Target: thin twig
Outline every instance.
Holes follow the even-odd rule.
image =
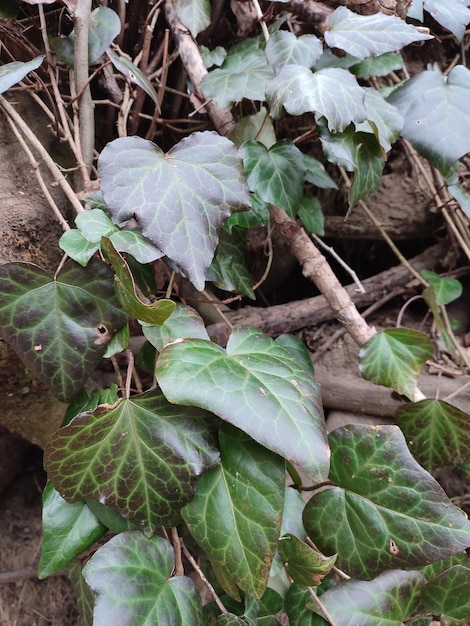
[[[207,588],[218,607],[220,611],[224,614],[228,612],[215,591],[213,587],[204,574],[201,569],[192,555],[186,547],[183,540],[180,539],[182,550],[186,557],[193,567],[195,571],[201,580]]]
[[[174,551],[175,557],[175,576],[183,576],[185,572],[184,573],[184,568],[182,560],[182,551],[181,540],[178,534],[178,531],[176,527],[171,527],[171,534]]]
[[[357,275],[355,271],[337,254],[333,248],[327,245],[314,233],[310,233],[311,238],[313,239],[318,246],[328,251],[331,256],[341,265],[352,278],[354,283],[357,285],[357,289],[359,293],[365,293],[365,289]]]
[[[328,611],[315,592],[312,587],[307,587],[307,589],[309,593],[314,600],[316,604],[317,604],[324,616],[330,624],[332,626],[337,626],[336,623],[331,616]]]
[[[268,43],[270,36],[265,20],[264,22],[264,16],[259,3],[258,0],[251,0],[253,6],[258,20],[260,24],[265,41]]]

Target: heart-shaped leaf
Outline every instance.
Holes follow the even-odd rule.
[[[53,436],[46,451],[45,462],[49,476],[57,489],[70,502],[91,499],[116,507],[124,517],[136,520],[144,530],[150,533],[158,526],[170,520],[192,496],[196,476],[218,463],[218,450],[213,446],[212,416],[198,409],[172,405],[156,390],[122,401],[113,407],[101,406],[92,412],[81,414]]]
[[[424,577],[416,571],[393,570],[381,574],[371,581],[350,581],[342,583],[328,590],[322,595],[321,600],[333,620],[342,626],[383,626],[401,626],[420,610],[420,593],[425,583]],[[314,608],[313,602],[310,608]]]
[[[465,461],[470,455],[470,415],[455,407],[441,400],[426,399],[416,403],[407,403],[399,407],[396,414],[397,423],[402,429],[409,443],[410,449],[417,461],[430,471],[437,468]]]
[[[199,406],[208,410],[243,430],[259,443],[283,456],[304,471],[314,480],[321,482],[328,474],[329,454],[318,386],[307,372],[287,350],[259,331],[251,328],[237,328],[231,333],[226,350],[211,342],[199,340],[184,340],[166,346],[158,358],[156,369],[156,375],[163,392],[171,402]]]
[[[470,114],[467,106],[470,92],[470,70],[462,65],[456,65],[446,77],[437,69],[429,70],[419,73],[396,90],[387,100],[396,107],[405,120],[402,133],[420,153],[437,166],[447,175],[456,161],[468,152],[470,148],[468,140],[470,133]],[[421,97],[426,92],[426,98]]]
[[[269,150],[259,141],[248,141],[240,148],[248,178],[250,189],[266,202],[272,203],[284,209],[294,219],[297,207],[303,193],[303,186],[306,170],[303,153],[289,140],[285,139],[273,145]]]
[[[425,335],[417,331],[401,328],[395,328],[379,332],[362,347],[359,354],[360,358],[360,369],[364,378],[371,381],[375,384],[391,387],[400,394],[412,399],[417,380],[417,376],[421,366],[433,355],[433,346],[431,340]]]
[[[42,63],[45,57],[43,54],[27,62],[21,62],[17,61],[5,64],[0,67],[0,94],[5,92],[11,87],[20,81],[30,72],[38,68]]]
[[[325,41],[331,47],[339,48],[362,60],[369,56],[383,54],[387,52],[393,52],[413,42],[428,40],[433,38],[432,36],[421,32],[416,28],[397,17],[384,14],[380,12],[367,16],[361,16],[344,7],[338,7],[330,17],[328,29],[325,33]]]
[[[290,534],[286,534],[279,539],[278,549],[283,561],[287,564],[289,575],[294,582],[307,586],[316,586],[320,584],[322,579],[330,572],[336,560],[336,555],[330,557],[326,557],[313,549],[294,535]]]
[[[461,510],[452,505],[442,488],[412,457],[400,429],[396,426],[349,425],[335,430],[329,437],[332,457],[330,479],[336,486],[314,494],[305,507],[303,519],[305,527],[313,541],[324,554],[338,553],[337,562],[339,567],[354,577],[369,579],[386,569],[424,565],[456,553],[470,545],[470,522]]]
[[[468,3],[460,0],[414,0],[408,11],[408,17],[423,21],[423,8],[440,24],[449,30],[460,40],[462,40],[465,32],[465,28],[470,21],[470,9],[467,8]]]
[[[196,492],[192,501],[183,508],[182,514],[192,535],[213,561],[226,572],[239,588],[255,598],[260,598],[265,591],[271,564],[276,548],[280,530],[285,486],[285,461],[258,445],[238,429],[222,424],[219,433],[221,464],[198,479]]]
[[[0,267],[0,324],[4,338],[15,350],[23,362],[39,380],[50,387],[60,400],[67,402],[77,393],[103,356],[114,331],[124,325],[127,319],[115,296],[112,275],[107,266],[100,261],[94,260],[85,268],[72,262],[67,262],[57,276],[53,278],[37,266],[26,263],[9,263]]]
[[[172,624],[172,626],[203,626],[200,596],[192,580],[185,576],[172,576],[175,565],[175,556],[174,549],[168,541],[160,537],[147,538],[139,531],[121,533],[114,537],[98,550],[88,562],[83,570],[83,576],[96,595],[93,624],[97,625],[114,624],[121,626],[135,626],[139,624]]]
[[[463,290],[462,283],[456,279],[449,277],[441,277],[437,274],[429,270],[423,270],[421,273],[423,277],[431,284],[435,292],[436,302],[437,305],[446,305],[460,297]]]
[[[299,115],[309,112],[313,112],[323,116],[328,120],[328,126],[331,132],[343,131],[352,122],[359,122],[365,119],[366,115],[364,104],[364,92],[357,82],[354,76],[344,69],[330,68],[319,70],[313,73],[307,68],[297,65],[289,65],[282,68],[280,72],[266,85],[266,98],[271,108],[272,117],[280,117],[282,105],[290,115]]]
[[[308,34],[297,37],[291,32],[283,30],[279,30],[272,34],[266,46],[266,56],[270,65],[277,71],[286,65],[300,65],[309,68],[313,67],[321,56],[323,51],[323,47],[321,42],[316,36]]]
[[[245,179],[241,160],[233,143],[211,131],[194,133],[177,144],[166,155],[153,143],[138,137],[119,138],[108,144],[102,152],[98,162],[104,198],[114,221],[118,223],[135,216],[144,234],[185,273],[198,289],[204,288],[205,271],[211,263],[218,240],[218,230],[225,220],[233,211],[242,210],[250,205],[249,191]]]
[[[210,339],[205,327],[204,321],[195,310],[190,307],[176,304],[175,309],[162,325],[151,325],[143,324],[143,333],[147,340],[161,353],[165,345],[179,339],[188,338]]]
[[[423,603],[427,610],[437,615],[444,614],[454,620],[466,620],[470,619],[470,568],[457,565],[445,571],[424,586],[421,596]]]
[[[188,28],[194,38],[201,32],[209,26],[211,19],[211,7],[210,0],[174,0],[173,5],[178,17],[182,24]]]
[[[265,83],[274,76],[273,69],[268,65],[264,51],[261,47],[261,41],[259,37],[245,40],[230,49],[225,60],[220,68],[216,68],[203,77],[200,83],[200,87],[205,95],[212,98],[220,107],[229,107],[245,98],[252,100],[265,101]]]
[[[42,542],[41,555],[38,570],[38,577],[42,579],[56,572],[67,565],[72,559],[86,550],[106,533],[106,527],[97,519],[84,502],[77,502],[73,504],[66,502],[54,488],[51,482],[47,482],[43,495],[42,522]]]
[[[116,291],[119,299],[124,309],[132,318],[155,324],[160,324],[164,322],[174,310],[175,304],[172,300],[166,299],[161,299],[152,303],[148,302],[146,303],[138,296],[134,279],[129,267],[125,260],[115,249],[110,239],[102,237],[102,249],[104,254],[107,259],[111,263],[116,274],[115,281]]]

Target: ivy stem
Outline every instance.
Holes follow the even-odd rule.
[[[270,35],[265,21],[264,20],[264,16],[262,11],[258,0],[251,0],[253,6],[258,20],[260,24],[266,43],[269,41]]]
[[[223,604],[220,599],[213,587],[204,574],[196,561],[185,545],[183,539],[180,539],[181,546],[184,554],[193,567],[199,577],[203,583],[207,588],[218,607],[220,611],[224,614],[228,613],[228,611]]]
[[[131,350],[128,347],[125,351],[128,363],[126,375],[125,394],[125,398],[128,399],[130,398],[131,385],[134,367],[134,356]]]
[[[328,611],[315,592],[312,587],[307,587],[307,589],[309,593],[312,597],[331,626],[337,626],[336,623],[331,616]]]
[[[175,576],[184,576],[184,569],[181,552],[182,552],[181,540],[178,534],[177,528],[172,526],[171,533],[172,541],[174,549],[175,557]]]

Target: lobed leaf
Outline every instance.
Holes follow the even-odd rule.
[[[399,427],[393,426],[348,425],[335,430],[329,437],[332,456],[330,478],[335,486],[314,494],[305,507],[303,519],[305,527],[313,541],[324,554],[338,553],[337,565],[354,577],[369,579],[386,569],[415,567],[428,564],[456,553],[470,545],[470,523],[461,510],[452,505],[440,485],[412,458]]]
[[[423,8],[440,24],[452,32],[460,42],[462,40],[465,32],[465,28],[470,21],[470,10],[467,8],[469,3],[458,0],[414,0],[408,11],[408,16],[417,19],[422,22],[423,20]]]
[[[214,446],[211,416],[199,409],[171,405],[157,390],[122,401],[113,406],[100,406],[92,412],[81,414],[52,437],[46,450],[45,463],[50,479],[69,502],[91,499],[116,507],[125,518],[137,521],[146,532],[152,533],[156,527],[174,518],[184,504],[192,497],[196,477],[218,462],[219,454]]]
[[[173,2],[175,11],[182,24],[188,28],[194,38],[210,25],[211,9],[210,0],[174,0]]]
[[[441,277],[437,274],[429,270],[423,270],[421,273],[424,279],[428,281],[434,290],[437,306],[446,305],[460,297],[463,291],[462,283],[458,280],[451,277]]]
[[[244,431],[259,443],[281,455],[299,467],[314,480],[323,481],[328,474],[329,454],[318,386],[307,372],[287,350],[257,330],[250,328],[235,328],[230,337],[225,350],[211,342],[194,339],[176,342],[165,347],[158,358],[156,369],[156,375],[163,392],[171,402],[203,407]]]
[[[314,35],[308,34],[297,37],[291,32],[283,30],[279,30],[271,35],[266,47],[266,57],[270,65],[277,71],[287,65],[299,65],[308,68],[313,67],[322,55],[323,49],[321,41]]]
[[[218,240],[218,231],[224,221],[232,212],[245,209],[251,203],[241,161],[232,142],[212,131],[194,133],[181,141],[165,154],[153,143],[138,137],[120,138],[109,143],[102,152],[98,162],[104,198],[114,221],[118,223],[135,215],[144,235],[149,239],[185,273],[198,289],[204,288],[205,272],[212,260]]]
[[[371,132],[376,136],[384,152],[388,152],[391,148],[392,144],[397,140],[403,127],[404,123],[403,118],[396,108],[385,100],[379,92],[371,88],[364,88],[365,94],[365,99],[364,101],[367,112],[367,120],[356,126],[356,131]]]
[[[107,266],[98,260],[92,260],[86,268],[68,261],[55,278],[33,264],[23,263],[9,263],[0,267],[0,323],[4,338],[15,350],[23,362],[39,380],[51,388],[60,400],[67,402],[73,398],[101,359],[115,330],[123,326],[128,321],[115,296],[112,275]]]
[[[174,549],[168,541],[160,537],[147,538],[137,530],[116,535],[95,553],[83,569],[83,576],[96,595],[93,626],[103,626],[111,624],[122,626],[134,626],[138,624],[156,624],[178,626],[202,626],[202,610],[199,594],[192,580],[185,576],[172,576],[175,564]]]
[[[183,508],[182,514],[191,534],[217,565],[243,592],[260,599],[265,590],[280,531],[284,494],[285,464],[283,460],[262,447],[239,430],[227,425],[221,425],[219,432],[221,464],[198,479],[197,487],[193,500]]]
[[[331,47],[340,48],[355,57],[362,60],[369,56],[378,55],[398,50],[410,43],[432,39],[432,36],[421,32],[416,28],[397,17],[383,14],[379,12],[373,15],[363,16],[353,12],[345,7],[338,7],[330,17],[329,26],[325,34],[325,41]]]

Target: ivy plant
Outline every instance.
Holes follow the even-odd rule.
[[[432,37],[396,16],[360,16],[341,6],[332,15],[323,41],[311,34],[297,36],[275,23],[268,38],[251,37],[218,54],[201,53],[209,68],[198,87],[220,107],[228,108],[245,99],[261,103],[256,114],[242,116],[228,139],[212,129],[190,133],[168,149],[140,136],[117,137],[102,148],[97,164],[100,187],[59,242],[69,260],[53,276],[28,263],[8,263],[0,267],[0,332],[34,374],[69,406],[62,426],[52,437],[44,453],[48,482],[43,494],[43,543],[39,569],[40,579],[67,567],[85,625],[181,624],[274,625],[287,616],[291,625],[338,624],[429,624],[433,614],[468,621],[469,564],[464,550],[470,546],[470,522],[428,472],[453,460],[469,462],[468,415],[447,403],[433,399],[404,403],[397,416],[398,426],[345,426],[327,436],[319,388],[305,346],[295,337],[271,338],[254,328],[233,328],[226,346],[212,341],[199,314],[169,291],[163,298],[146,271],[158,260],[177,278],[202,291],[209,280],[224,290],[255,296],[243,257],[246,230],[267,223],[272,203],[311,232],[322,234],[322,214],[315,190],[337,186],[323,165],[340,166],[354,175],[348,199],[351,208],[379,186],[387,153],[401,135],[453,184],[455,195],[465,195],[454,172],[468,148],[470,71],[458,65],[446,76],[435,67],[402,82],[388,95],[363,81],[402,68],[400,48]],[[407,329],[388,329],[377,334],[360,349],[362,375],[413,400],[420,367],[434,352],[429,337]],[[143,88],[155,106],[159,106],[154,87],[130,61],[110,47],[120,23],[112,9],[98,7],[92,16],[87,64],[106,53],[122,76]],[[276,136],[274,119],[310,114],[324,152],[323,162],[304,152],[289,138]],[[125,350],[129,373],[126,386],[88,393],[83,386],[102,358]],[[208,1],[173,3],[183,23],[195,38],[210,22]],[[41,65],[43,56],[28,62],[12,62],[0,68],[1,93]],[[454,32],[466,12],[462,6],[451,25],[441,2],[413,2],[413,17],[438,5],[443,24]],[[135,357],[150,374],[147,388],[134,392],[129,387]],[[55,45],[57,54],[69,65],[76,63],[73,33]],[[442,306],[457,285],[426,275]],[[133,355],[128,346],[129,324],[147,339],[140,355]],[[210,592],[209,600],[197,590],[203,584]],[[86,563],[78,556],[93,551]]]

